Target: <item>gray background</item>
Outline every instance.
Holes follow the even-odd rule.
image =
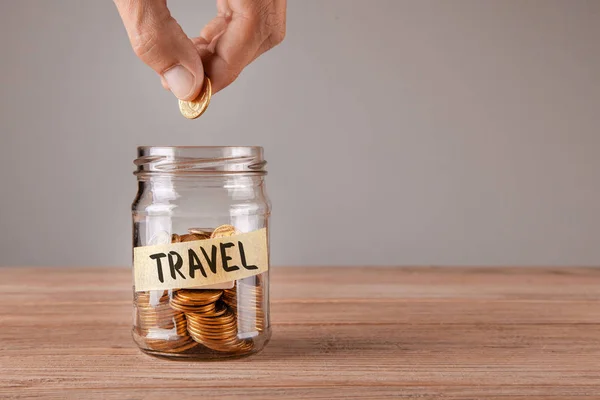
[[[162,89],[158,77],[134,57],[114,6],[110,1],[54,0],[0,0],[0,255],[0,265],[128,265],[130,261],[130,207],[136,188],[132,162],[137,145],[263,145],[269,162],[268,188],[275,208],[272,223],[272,258],[275,265],[468,264],[502,265],[580,264],[600,264],[600,1],[510,1],[289,0],[288,33],[285,43],[250,66],[235,84],[216,96],[207,114],[193,123],[180,117],[174,96]],[[170,1],[172,11],[188,33],[194,36],[215,13],[214,0]]]

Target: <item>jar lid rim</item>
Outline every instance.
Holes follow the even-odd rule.
[[[261,175],[266,174],[266,161],[263,157],[263,148],[259,146],[170,146],[166,147],[152,146],[138,146],[138,158],[133,162],[137,167],[135,174],[139,176],[150,174],[180,174],[184,175],[199,174],[256,174]]]
[[[261,152],[264,150],[262,146],[218,146],[220,145],[212,146],[191,146],[185,145],[167,146],[155,145],[157,146],[145,145],[137,146],[138,152],[141,151],[153,149],[169,149],[196,150],[200,150],[205,149],[209,150],[224,149],[250,149]]]

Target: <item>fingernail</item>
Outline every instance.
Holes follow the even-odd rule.
[[[184,99],[192,92],[195,79],[191,72],[182,66],[178,65],[163,73],[163,76],[167,83],[171,91],[176,97],[180,99]]]

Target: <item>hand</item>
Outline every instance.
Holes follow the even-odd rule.
[[[212,81],[213,94],[226,87],[236,79],[244,68],[263,53],[280,43],[285,36],[286,16],[286,0],[217,0],[218,15],[205,26],[198,38],[189,38],[171,15],[167,7],[166,0],[114,0],[125,26],[134,51],[138,57],[160,75],[164,87],[172,91],[175,96],[183,100],[193,100],[198,96],[203,84],[205,72]]]

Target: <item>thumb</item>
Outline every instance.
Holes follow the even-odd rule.
[[[165,0],[114,0],[126,29],[135,54],[145,63],[160,75],[163,81],[177,98],[184,100],[194,100],[198,95],[202,87],[204,78],[204,71],[201,59],[194,45],[168,10]]]

